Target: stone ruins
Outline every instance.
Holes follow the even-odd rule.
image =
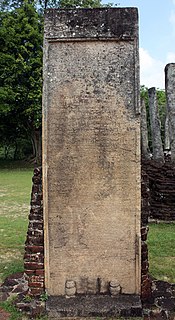
[[[140,142],[139,85],[138,36],[138,13],[136,8],[100,8],[98,9],[55,10],[47,10],[45,18],[43,120],[43,194],[45,249],[45,287],[49,296],[48,309],[53,305],[58,305],[57,316],[88,316],[92,314],[85,308],[77,307],[79,297],[90,297],[92,303],[93,299],[103,299],[101,308],[97,302],[93,309],[96,315],[109,315],[109,308],[104,306],[112,305],[115,310],[116,301],[120,297],[127,298],[139,310],[141,250],[140,239],[140,197]],[[88,304],[88,300],[84,300],[84,305]],[[117,314],[116,310],[113,315]]]

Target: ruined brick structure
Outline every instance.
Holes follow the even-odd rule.
[[[32,179],[33,183],[31,197],[31,207],[29,217],[29,224],[27,233],[27,237],[25,245],[24,266],[25,273],[28,277],[29,295],[37,297],[44,293],[44,240],[43,217],[43,206],[42,183],[42,171],[41,167],[34,169],[34,174]]]
[[[151,289],[152,282],[149,273],[149,267],[148,250],[148,246],[146,242],[147,241],[148,229],[148,220],[150,213],[150,198],[149,179],[147,173],[146,174],[145,169],[142,165],[141,184],[141,196],[142,194],[141,203],[141,238],[142,242],[141,247],[141,298],[143,302],[148,301],[151,299],[152,293],[152,287]]]
[[[174,190],[175,182],[175,168],[170,159],[171,158],[167,158],[164,164],[162,165],[153,160],[147,161],[143,161],[142,166],[147,175],[149,180],[150,196],[150,217],[151,219],[167,221],[175,221],[175,188]]]

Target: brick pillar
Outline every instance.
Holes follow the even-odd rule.
[[[24,266],[25,274],[27,275],[29,288],[29,294],[35,297],[40,296],[44,291],[44,241],[43,218],[43,211],[42,188],[42,168],[34,168],[34,175],[32,179],[33,183],[31,197],[31,207],[29,217],[29,222],[26,242],[25,245]]]
[[[148,230],[148,220],[150,207],[149,202],[149,180],[147,175],[142,166],[142,181],[141,185],[142,201],[142,206],[141,237],[142,242],[141,249],[141,298],[143,302],[149,301],[151,299],[152,291],[152,287],[151,289],[152,284],[151,279],[149,273],[148,251],[148,247],[146,242],[147,238]]]

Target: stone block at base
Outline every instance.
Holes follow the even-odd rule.
[[[73,298],[66,298],[63,296],[50,296],[46,303],[46,307],[48,318],[54,320],[64,318],[75,318],[85,317],[89,318],[98,317],[142,317],[142,307],[139,295],[121,295],[118,297],[113,297],[106,295],[96,296],[90,295],[92,296],[77,296]]]

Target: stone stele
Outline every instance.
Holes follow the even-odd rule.
[[[43,179],[44,211],[46,288],[50,296],[65,296],[108,294],[140,294],[140,149],[139,86],[138,37],[138,13],[136,8],[99,8],[94,9],[47,10],[45,17],[44,54],[43,124]]]

